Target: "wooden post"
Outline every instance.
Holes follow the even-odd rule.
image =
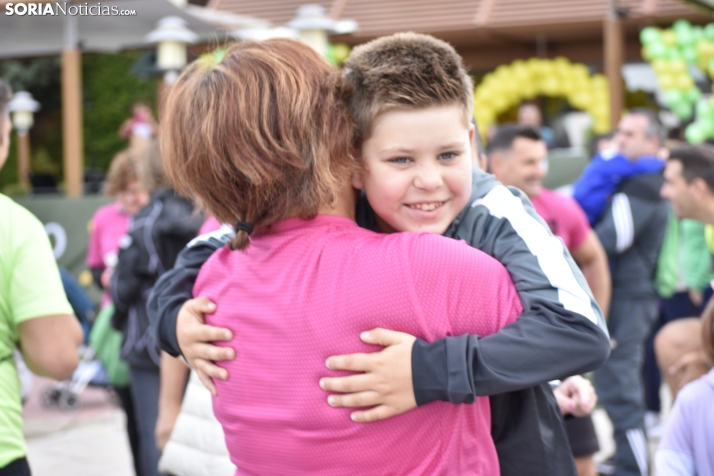
[[[604,23],[603,37],[604,37],[604,56],[605,73],[609,81],[610,101],[610,112],[611,128],[615,129],[619,121],[624,104],[624,96],[622,71],[624,48],[624,39],[622,26],[622,22],[617,14],[615,0],[609,0],[610,6],[608,16]]]
[[[64,159],[64,178],[67,196],[80,196],[83,192],[83,110],[81,83],[81,52],[77,49],[62,51],[62,92]]]
[[[79,196],[83,194],[83,171],[84,167],[83,148],[83,113],[81,63],[81,52],[78,46],[77,21],[76,17],[69,15],[65,15],[65,48],[62,54],[62,98],[63,120],[63,154],[65,190],[68,196]]]
[[[29,132],[22,132],[18,131],[18,182],[24,186],[29,186],[29,175],[30,153],[30,143]]]

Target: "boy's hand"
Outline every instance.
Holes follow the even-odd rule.
[[[408,334],[377,328],[360,335],[361,340],[369,344],[385,346],[382,351],[369,354],[355,354],[329,357],[325,365],[331,370],[345,370],[365,373],[337,378],[321,378],[320,387],[324,390],[343,393],[343,395],[330,395],[327,403],[334,407],[373,407],[367,410],[356,411],[351,414],[351,420],[358,422],[370,422],[385,419],[406,412],[416,406],[412,380],[411,358],[412,350],[416,338]]]
[[[597,402],[597,396],[593,387],[590,381],[578,375],[567,378],[561,385],[554,389],[554,393],[558,402],[562,414],[570,414],[577,417],[583,417],[591,413]]]
[[[183,356],[202,382],[214,396],[217,395],[217,389],[211,378],[225,380],[229,377],[226,370],[215,365],[215,361],[233,360],[235,356],[235,349],[215,346],[211,342],[222,341],[229,341],[234,337],[228,329],[210,326],[205,324],[204,315],[216,312],[216,305],[207,298],[200,297],[185,302],[179,311],[177,319],[176,330],[178,343]]]

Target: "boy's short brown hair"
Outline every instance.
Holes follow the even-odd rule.
[[[356,167],[351,145],[353,124],[340,95],[341,74],[313,49],[300,41],[287,39],[271,39],[260,42],[241,42],[230,46],[223,57],[206,56],[189,65],[170,89],[162,108],[161,145],[167,173],[179,191],[195,194],[205,208],[221,222],[234,223],[244,221],[256,228],[265,227],[290,217],[314,218],[321,206],[333,203],[345,182]],[[232,243],[234,249],[244,249],[248,244],[247,231],[238,231]]]
[[[369,137],[375,120],[381,113],[397,109],[419,109],[437,106],[459,105],[463,107],[465,123],[469,123],[473,114],[473,83],[463,65],[462,59],[451,45],[428,35],[412,33],[399,33],[382,37],[355,48],[343,66],[347,107],[356,124],[356,146],[360,147],[363,140]]]

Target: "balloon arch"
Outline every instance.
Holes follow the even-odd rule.
[[[714,81],[714,22],[704,26],[692,26],[687,20],[678,20],[669,28],[645,27],[640,33],[640,40],[642,44],[642,57],[650,63],[657,76],[659,89],[663,92],[663,103],[683,121],[695,120],[685,128],[685,136],[689,142],[697,144],[714,137],[714,103],[710,94],[704,96],[695,82],[691,69],[695,68],[708,75]]]
[[[474,91],[474,116],[483,135],[496,120],[496,117],[515,105],[534,98],[539,95],[565,97],[572,107],[588,112],[593,117],[593,132],[598,133],[607,133],[610,129],[610,106],[608,80],[603,74],[590,75],[588,68],[583,64],[574,64],[564,57],[553,59],[541,59],[517,60],[509,65],[499,66],[494,72],[487,74]]]

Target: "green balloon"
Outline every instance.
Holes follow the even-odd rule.
[[[703,37],[704,35],[703,28],[700,26],[695,26],[692,28],[692,32],[694,39],[695,43],[696,42],[700,41]]]
[[[691,46],[682,49],[681,54],[682,58],[688,63],[692,64],[698,62],[699,56],[697,50]]]
[[[684,59],[680,51],[677,47],[666,47],[666,52],[664,58],[667,59],[671,60]]]
[[[702,127],[697,123],[692,123],[686,128],[685,133],[685,137],[690,144],[698,144],[703,143],[706,138],[706,133]]]
[[[656,41],[650,43],[646,45],[647,50],[652,60],[661,59],[665,59],[667,56],[668,48],[660,41]]]
[[[714,136],[714,118],[704,118],[702,119],[698,119],[697,122],[708,138]]]
[[[687,29],[681,28],[679,30],[675,30],[675,34],[677,39],[678,44],[683,46],[687,46],[693,43],[695,40],[695,38],[691,27]]]
[[[702,94],[698,87],[694,86],[685,92],[685,96],[687,101],[692,104],[696,103],[700,99]]]
[[[670,89],[664,92],[664,101],[669,107],[674,109],[677,105],[682,103],[686,103],[684,94],[681,90],[677,89]]]
[[[714,41],[714,23],[709,23],[703,30],[703,34],[705,38],[711,41]]]
[[[647,45],[653,42],[661,42],[661,37],[660,30],[657,28],[649,26],[651,27],[645,27],[640,33],[640,40],[643,45]]]
[[[685,102],[681,102],[671,106],[672,110],[675,114],[679,118],[684,121],[687,121],[691,119],[693,115],[693,108],[691,104]]]
[[[675,32],[680,31],[691,31],[692,27],[692,26],[687,20],[681,19],[679,20],[678,20],[673,24],[672,28]]]

